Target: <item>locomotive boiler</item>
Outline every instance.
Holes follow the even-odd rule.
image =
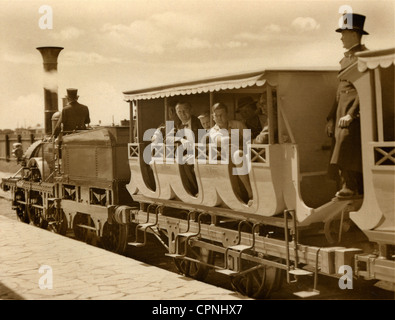
[[[2,180],[3,190],[11,190],[13,205],[19,220],[63,234],[71,228],[78,239],[86,241],[99,240],[105,248],[121,254],[129,246],[142,247],[148,242],[148,233],[156,238],[158,245],[164,246],[181,274],[203,280],[210,269],[228,276],[235,290],[254,298],[268,297],[270,293],[303,276],[322,275],[341,277],[342,266],[351,266],[354,276],[369,280],[380,280],[395,284],[394,167],[394,65],[395,49],[359,53],[356,64],[343,71],[342,76],[354,84],[360,97],[364,185],[364,196],[346,199],[334,198],[338,185],[327,176],[331,142],[324,132],[326,115],[334,102],[338,75],[336,70],[267,70],[212,78],[124,92],[124,100],[130,104],[130,126],[100,127],[61,136],[56,140],[49,135],[42,141],[36,142],[25,152],[21,170],[12,177]],[[244,151],[253,197],[249,200],[230,163],[219,159],[223,151],[218,146],[199,141],[190,149],[198,191],[192,193],[180,160],[184,155],[181,146],[167,141],[152,142],[152,135],[161,123],[170,126],[168,109],[178,101],[189,101],[196,115],[210,110],[214,103],[220,101],[228,106],[230,115],[236,117],[237,101],[248,94],[258,100],[268,118],[268,144],[247,143]],[[313,290],[303,296],[318,294]]]

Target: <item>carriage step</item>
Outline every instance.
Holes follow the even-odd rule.
[[[302,269],[293,269],[295,270],[290,270],[289,272],[290,274],[298,276],[302,276],[313,275],[313,272],[311,271],[306,270]]]
[[[94,227],[89,226],[81,224],[79,224],[76,226],[90,230],[96,231],[97,229]]]
[[[301,298],[308,298],[314,296],[316,296],[320,294],[320,291],[313,289],[312,290],[308,290],[304,291],[294,292],[293,294]]]
[[[139,224],[138,227],[140,230],[144,230],[148,228],[149,227],[151,227],[155,225],[156,224],[148,223],[141,223],[143,224]]]
[[[215,272],[223,274],[229,276],[237,275],[240,272],[228,269],[215,269]]]
[[[136,247],[141,247],[145,246],[145,243],[135,242],[129,242],[128,245]]]
[[[178,259],[185,257],[185,255],[174,253],[165,253],[165,257],[166,256]]]
[[[181,237],[188,237],[197,236],[196,232],[185,232],[183,233],[179,233],[178,236]]]
[[[240,244],[238,245],[230,246],[229,249],[231,250],[238,251],[242,251],[247,249],[251,249],[251,246],[247,245],[244,245]]]

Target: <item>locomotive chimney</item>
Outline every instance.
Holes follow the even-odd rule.
[[[45,135],[52,135],[52,115],[58,111],[58,93],[56,80],[57,66],[57,59],[60,52],[64,48],[60,47],[38,47],[37,50],[41,53],[43,60],[43,67],[45,72],[44,89],[45,118]]]

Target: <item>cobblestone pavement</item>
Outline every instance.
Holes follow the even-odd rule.
[[[105,250],[95,247],[28,225],[0,216],[0,299],[117,299],[146,300],[206,300],[236,300],[245,298],[231,291],[187,278]],[[51,286],[51,272],[52,274],[52,289],[47,288]]]

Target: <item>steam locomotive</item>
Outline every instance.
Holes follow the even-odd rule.
[[[353,83],[359,93],[362,142],[364,186],[364,197],[341,199],[334,197],[338,186],[326,175],[332,141],[324,133],[325,117],[332,105],[336,92],[338,72],[334,70],[268,70],[226,76],[124,92],[124,100],[129,103],[130,121],[128,126],[103,126],[53,138],[51,118],[57,113],[57,94],[44,89],[46,108],[46,138],[31,144],[21,159],[21,169],[13,176],[2,180],[2,189],[11,191],[13,208],[21,221],[62,234],[72,229],[77,239],[85,241],[95,236],[107,250],[122,254],[128,246],[143,247],[154,236],[159,246],[165,247],[180,273],[202,281],[210,269],[228,276],[235,291],[254,298],[264,298],[282,287],[285,282],[290,283],[302,277],[322,275],[341,278],[345,265],[350,267],[355,278],[395,283],[395,214],[394,69],[395,49],[358,53],[358,62],[343,71],[342,76]],[[266,107],[269,126],[269,141],[265,144],[247,144],[245,151],[253,197],[248,203],[244,191],[229,163],[218,161],[219,148],[196,142],[192,153],[195,158],[193,169],[198,187],[198,193],[191,192],[181,163],[177,159],[177,144],[151,142],[152,130],[168,120],[168,108],[178,100],[186,100],[192,105],[195,114],[208,110],[218,100],[228,105],[230,115],[235,114],[238,99],[246,95],[254,97]],[[56,69],[57,57],[62,47],[39,48],[43,57],[45,71]],[[318,294],[315,283],[310,295]]]

